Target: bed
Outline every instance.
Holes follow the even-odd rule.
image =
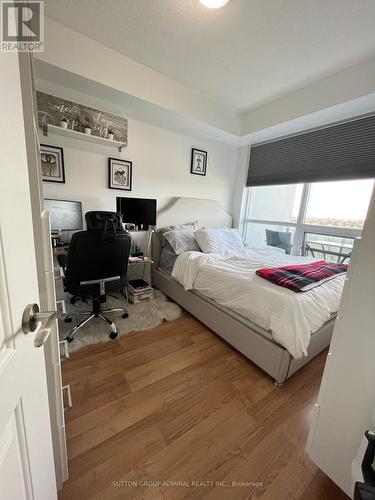
[[[153,284],[170,298],[189,312],[267,373],[274,379],[276,385],[281,386],[288,378],[329,345],[335,321],[335,313],[331,314],[321,327],[311,334],[310,341],[304,356],[297,359],[291,355],[289,351],[273,338],[272,331],[259,325],[232,308],[226,307],[213,298],[198,290],[186,290],[179,282],[172,278],[171,269],[164,266],[160,267],[160,260],[162,252],[161,239],[155,232],[152,236]],[[167,226],[184,224],[188,222],[198,220],[200,227],[232,227],[232,218],[221,206],[219,202],[211,200],[188,198],[175,198],[162,210],[158,212],[158,228]],[[280,288],[270,284],[266,284],[272,287]],[[209,278],[214,278],[213,274]],[[294,352],[292,346],[290,350]]]

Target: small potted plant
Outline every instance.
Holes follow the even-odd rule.
[[[67,129],[68,127],[68,122],[67,118],[63,117],[60,122],[60,127],[64,129]]]
[[[112,129],[109,129],[107,135],[107,139],[112,140],[114,140],[114,133]]]
[[[84,122],[82,124],[83,132],[88,135],[91,135],[92,130],[91,127],[90,122],[88,117],[85,117]]]

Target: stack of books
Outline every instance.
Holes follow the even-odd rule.
[[[152,286],[148,283],[142,279],[136,279],[134,280],[129,280],[127,288],[129,301],[134,304],[151,300],[153,299],[154,293]]]

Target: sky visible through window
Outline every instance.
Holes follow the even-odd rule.
[[[366,218],[367,210],[371,196],[374,180],[364,180],[333,182],[328,182],[312,184],[307,209],[306,218],[306,222],[318,223],[332,225],[345,225],[353,227],[362,227],[363,223]]]
[[[371,178],[370,180],[363,180],[332,182],[316,183],[312,184],[311,187],[306,216],[306,222],[315,224],[356,227],[361,228],[365,219],[373,187],[374,182]],[[293,208],[293,219],[296,220],[298,215],[300,196],[296,196]],[[302,191],[303,185],[296,186],[297,192]]]
[[[292,233],[292,239],[294,247],[293,253],[305,255],[311,254],[316,257],[335,262],[342,262],[349,259],[355,237],[360,235],[366,217],[374,183],[373,179],[365,180],[337,181],[318,183],[312,183],[305,192],[303,184],[268,186],[262,186],[250,188],[249,193],[245,236],[247,244],[254,247],[266,245],[266,229]],[[306,203],[306,212],[302,214],[301,207],[301,202]],[[330,228],[336,228],[332,235]],[[302,220],[297,220],[300,214]]]

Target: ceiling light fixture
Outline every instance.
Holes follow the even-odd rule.
[[[230,1],[228,0],[199,0],[201,4],[202,4],[207,7],[212,9],[216,9],[222,7],[228,3]]]

